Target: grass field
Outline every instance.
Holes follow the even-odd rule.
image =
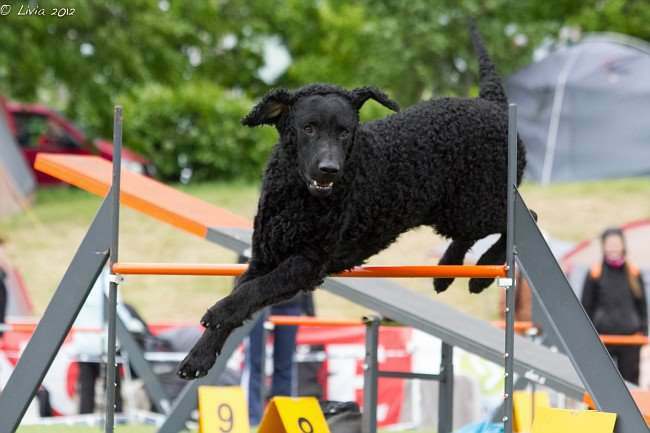
[[[63,425],[59,426],[26,426],[20,427],[17,431],[17,433],[100,433],[104,431],[104,429],[100,427],[66,426]],[[115,433],[152,433],[156,432],[156,426],[144,426],[132,425],[125,426],[121,425],[115,427]]]
[[[23,273],[38,312],[42,312],[101,202],[99,199],[77,189],[66,187],[40,190],[29,213],[0,221],[0,236],[8,240],[6,249],[11,260]],[[596,235],[606,226],[650,217],[650,178],[636,178],[612,181],[567,184],[545,187],[526,185],[522,188],[524,197],[530,207],[538,212],[541,226],[554,237],[574,241]],[[149,321],[198,320],[205,308],[229,290],[233,280],[226,278],[171,277],[141,277],[131,276],[123,286],[122,296],[138,308]],[[123,207],[120,232],[120,260],[129,261],[229,262],[235,259],[233,253]],[[186,192],[250,218],[254,215],[258,191],[257,185],[241,183],[209,183],[180,187]],[[433,249],[444,241],[435,236],[430,228],[422,227],[406,233],[391,247],[369,261],[373,264],[431,264]],[[457,281],[447,292],[435,297],[475,316],[490,319],[496,316],[498,291],[493,287],[480,296],[469,295],[464,281]],[[364,309],[322,291],[317,291],[318,315],[330,317],[358,317],[365,313]],[[416,291],[434,296],[430,280],[403,280],[402,283]]]

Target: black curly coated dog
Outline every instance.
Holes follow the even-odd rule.
[[[479,259],[479,264],[503,264],[505,259],[507,145],[507,100],[500,81],[476,31],[471,31],[480,66],[480,96],[476,98],[443,98],[423,102],[381,120],[360,124],[358,111],[369,98],[397,112],[399,106],[378,89],[367,87],[349,91],[333,85],[320,84],[308,85],[294,92],[281,89],[270,92],[242,121],[247,126],[274,125],[279,133],[279,142],[274,148],[266,169],[255,222],[250,266],[238,281],[233,292],[210,308],[201,321],[206,331],[179,368],[179,376],[189,379],[205,375],[231,332],[258,310],[294,296],[299,290],[313,290],[328,275],[357,266],[395,241],[400,234],[416,226],[429,225],[438,233],[453,240],[441,259],[440,264],[462,264],[465,254],[476,241],[492,233],[501,233],[502,237]],[[470,291],[477,294],[491,283],[492,279],[474,279],[469,282]],[[518,152],[518,183],[525,165],[525,151],[520,141]],[[434,286],[437,292],[445,290],[453,279],[435,279]]]

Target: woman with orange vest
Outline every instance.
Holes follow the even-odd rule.
[[[645,293],[643,281],[638,268],[626,260],[626,249],[623,231],[618,228],[611,228],[604,231],[601,237],[601,241],[603,253],[603,261],[593,265],[585,281],[582,294],[582,304],[599,334],[617,334],[621,335],[640,334],[647,335],[647,313]],[[638,384],[639,376],[640,346],[608,346],[608,351],[617,364],[620,372],[625,380]]]

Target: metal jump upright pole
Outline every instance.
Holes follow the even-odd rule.
[[[116,355],[116,337],[117,291],[120,277],[111,272],[111,279],[109,285],[109,299],[107,308],[108,330],[106,376],[106,406],[105,433],[113,433],[117,382],[116,381],[116,373],[117,365],[115,361]],[[114,110],[113,158],[112,186],[111,190],[112,210],[111,226],[112,232],[112,241],[110,250],[109,263],[111,268],[118,260],[119,224],[120,189],[122,134],[122,106],[116,106]]]
[[[513,389],[514,385],[513,378],[514,354],[515,297],[516,285],[515,270],[516,252],[514,242],[514,195],[517,182],[517,109],[516,104],[509,104],[508,115],[507,171],[507,236],[506,257],[508,277],[506,283],[502,285],[506,291],[506,303],[505,316],[506,320],[505,335],[505,351],[504,355],[505,367],[504,405],[503,420],[505,433],[512,433],[513,425]]]

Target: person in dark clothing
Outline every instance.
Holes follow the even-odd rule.
[[[6,283],[7,274],[4,269],[0,265],[0,325],[4,324],[5,322],[6,313],[8,301],[8,291]],[[3,335],[3,331],[0,327],[0,337],[4,336]]]
[[[1,248],[4,243],[4,239],[0,236],[0,325],[4,324],[6,316],[8,305],[8,281],[9,265],[2,255],[2,248]],[[3,331],[0,327],[0,337],[4,336],[3,335]]]
[[[95,412],[95,394],[96,390],[95,385],[97,379],[106,368],[105,364],[98,362],[78,362],[79,370],[78,382],[79,404],[79,414],[90,414]],[[121,376],[119,372],[116,376],[115,409],[115,413],[121,413],[123,404],[121,389]]]
[[[264,364],[266,357],[266,352],[264,323],[270,315],[293,316],[307,315],[315,316],[312,292],[301,292],[293,298],[285,302],[273,306],[263,311],[250,333],[246,355],[246,363],[248,382],[247,386],[248,396],[249,419],[250,425],[258,425],[262,418],[265,399],[275,396],[291,396],[293,385],[293,360],[296,344],[297,326],[278,326],[273,331],[273,373],[269,392],[265,396],[264,389]],[[248,261],[247,256],[243,255],[239,257],[240,264]]]
[[[647,335],[648,323],[644,283],[638,268],[626,260],[626,251],[624,234],[619,228],[611,228],[604,231],[601,237],[603,256],[602,262],[593,265],[585,281],[582,294],[582,304],[599,334],[616,334],[623,335],[642,334]],[[625,380],[638,384],[639,376],[640,346],[607,346],[609,353],[616,362],[620,372]]]

